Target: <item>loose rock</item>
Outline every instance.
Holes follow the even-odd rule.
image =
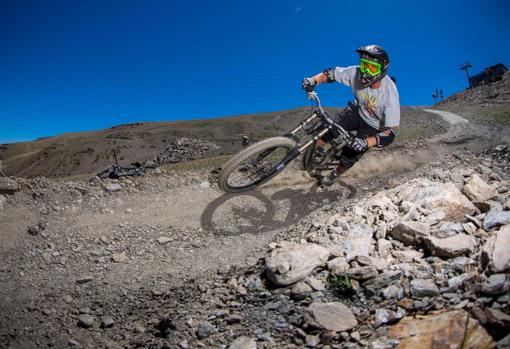
[[[463,188],[464,194],[473,201],[487,201],[497,196],[498,194],[496,190],[491,186],[481,179],[479,175],[475,174],[466,182]]]
[[[410,282],[411,288],[411,292],[413,296],[418,297],[427,297],[436,295],[440,292],[437,286],[432,279],[415,279]]]
[[[317,267],[325,264],[329,256],[329,251],[324,247],[314,244],[306,244],[302,245],[292,244],[288,244],[279,249],[273,250],[270,256],[266,258],[267,272],[268,278],[277,285],[284,286],[289,285],[305,278]]]
[[[122,252],[123,253],[113,254],[112,256],[112,260],[116,263],[124,263],[128,261],[128,255],[127,257],[126,253]]]
[[[241,336],[236,339],[230,344],[228,348],[231,349],[255,349],[257,348],[256,343],[253,339],[245,336]]]
[[[466,254],[470,254],[474,249],[475,242],[473,238],[465,234],[459,234],[447,238],[441,239],[430,236],[424,239],[425,243],[427,247],[433,254],[437,256],[450,258],[460,256]]]
[[[203,339],[207,338],[211,335],[216,331],[216,328],[209,322],[202,322],[198,324],[197,333],[198,340],[199,339]]]
[[[20,190],[18,183],[16,181],[6,177],[1,177],[0,175],[0,194],[5,194],[10,195]]]
[[[85,328],[89,328],[93,326],[95,321],[94,317],[88,314],[83,314],[79,316],[78,322],[78,326],[81,327]]]
[[[420,245],[425,237],[429,236],[430,232],[430,227],[427,225],[419,222],[409,221],[400,222],[391,230],[390,235],[394,238],[402,242],[407,245],[415,246]]]
[[[357,321],[349,308],[340,302],[323,303],[313,302],[305,311],[304,319],[307,324],[317,329],[336,332],[346,331],[351,329],[357,325]]]
[[[504,271],[510,270],[510,225],[506,225],[498,229],[500,230],[487,241],[482,250],[481,261],[484,268],[488,267],[495,273],[506,272]]]
[[[407,317],[403,319],[397,324],[392,327],[390,332],[392,337],[400,340],[399,349],[423,349],[436,347],[439,348],[461,348],[459,347],[474,349],[489,349],[493,347],[494,343],[484,328],[480,326],[476,320],[469,318],[468,313],[462,310],[457,310],[435,315],[418,316],[417,318],[411,317]],[[468,325],[466,329],[466,322]]]
[[[488,213],[483,222],[483,227],[485,230],[489,230],[496,227],[510,223],[510,211],[492,211]]]

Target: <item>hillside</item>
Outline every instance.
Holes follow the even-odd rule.
[[[471,120],[489,122],[495,124],[510,126],[510,72],[506,72],[502,80],[489,84],[480,86],[457,93],[447,98],[434,107],[438,109],[445,110],[460,114]]]
[[[37,176],[56,177],[95,173],[113,163],[112,146],[116,151],[119,162],[123,165],[150,160],[156,158],[180,138],[184,137],[192,139],[196,142],[212,142],[217,146],[207,156],[215,156],[232,153],[240,148],[241,134],[247,135],[251,141],[286,132],[303,120],[310,108],[298,108],[283,111],[253,114],[229,117],[173,122],[136,123],[118,126],[103,130],[90,132],[70,133],[30,142],[0,145],[0,158],[4,163],[4,171],[9,175],[20,177],[33,177]],[[402,107],[402,127],[404,131],[400,138],[422,138],[444,129],[439,118],[435,118],[415,108]],[[192,147],[185,152],[195,152],[196,148]],[[330,108],[331,112],[338,112],[339,108]]]

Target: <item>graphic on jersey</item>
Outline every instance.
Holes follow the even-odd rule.
[[[369,97],[365,92],[361,92],[360,91],[359,96],[364,107],[373,117],[377,117],[376,111],[377,107],[377,98],[374,96]]]

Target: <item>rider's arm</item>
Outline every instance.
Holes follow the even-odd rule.
[[[313,78],[316,81],[317,85],[321,83],[331,83],[336,81],[335,76],[335,69],[333,68],[327,68],[322,72],[314,76]]]
[[[328,80],[326,74],[325,74],[322,72],[312,77],[315,81],[317,86],[318,85],[322,83],[326,83]]]

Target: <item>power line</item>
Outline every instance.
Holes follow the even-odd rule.
[[[176,83],[155,87],[131,90],[126,91],[103,96],[80,98],[76,100],[43,107],[39,107],[32,110],[13,113],[4,115],[0,117],[0,121],[5,121],[14,117],[31,114],[53,109],[64,107],[71,105],[104,100],[105,99],[111,99],[128,95],[175,87],[190,86],[224,82],[240,80],[281,77],[290,77],[290,74],[266,74],[262,75],[242,76],[237,76],[225,78],[190,82]],[[417,71],[422,71],[455,69],[458,67],[454,65],[431,65],[427,66],[398,66],[395,68]]]
[[[110,99],[123,96],[157,90],[165,89],[175,87],[190,87],[200,85],[240,80],[261,79],[261,78],[266,79],[270,77],[284,77],[284,74],[272,74],[270,75],[266,74],[264,75],[240,76],[220,79],[206,80],[200,81],[176,83],[155,87],[127,91],[103,96],[83,98],[68,102],[37,108],[29,111],[19,112],[12,114],[5,115],[0,118],[0,121],[4,121],[12,118],[18,116],[26,115],[43,111],[50,109],[54,109],[80,103],[99,101],[106,99]]]
[[[15,120],[10,120],[6,122],[0,123],[0,127],[4,127],[4,126],[19,122],[23,122],[31,120],[37,119],[45,117],[54,117],[54,116],[78,110],[87,109],[93,107],[105,105],[112,103],[119,102],[133,99],[130,97],[126,97],[128,98],[119,99],[112,101],[106,101],[85,106],[76,107],[64,110],[52,112],[45,114],[41,114],[30,117],[23,118]],[[216,88],[229,87],[245,86],[250,85],[254,85],[266,83],[266,81],[246,81],[248,82],[237,83],[218,85],[213,85],[200,88],[195,88],[191,90],[196,91],[200,91],[212,89]],[[166,95],[171,94],[179,94],[182,92],[187,92],[192,89],[187,90],[185,89],[177,89],[169,91],[155,94],[151,94],[137,97],[139,98],[143,98]],[[283,80],[277,80],[276,83],[280,82],[283,82]],[[275,83],[273,80],[272,84]]]

